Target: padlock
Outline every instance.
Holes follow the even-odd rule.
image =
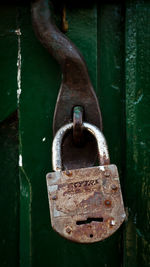
[[[91,167],[72,170],[62,170],[61,148],[62,140],[67,131],[72,129],[73,123],[67,124],[58,130],[53,141],[52,152],[52,157],[53,169],[55,172],[48,173],[46,177],[50,210],[51,224],[54,230],[62,236],[72,241],[82,243],[91,243],[103,240],[113,234],[120,226],[126,217],[124,207],[117,168],[118,167],[109,164],[109,154],[105,138],[100,130],[95,126],[88,123],[84,122],[83,127],[91,133],[96,138],[98,149],[98,154],[100,166]]]

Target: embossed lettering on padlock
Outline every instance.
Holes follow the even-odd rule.
[[[60,129],[55,136],[53,143],[52,151],[53,169],[56,172],[48,173],[46,177],[47,181],[48,196],[50,209],[51,223],[54,230],[64,237],[75,242],[88,243],[96,242],[105,239],[111,235],[120,227],[126,216],[125,214],[117,167],[114,165],[109,165],[109,156],[106,142],[104,136],[97,127],[87,123],[83,123],[83,127],[92,133],[95,137],[97,141],[98,151],[100,166],[71,170],[62,171],[61,146],[62,140],[67,131],[72,128],[73,124],[69,123]]]

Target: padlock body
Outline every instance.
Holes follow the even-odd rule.
[[[51,219],[51,224],[54,230],[64,237],[75,242],[84,243],[90,243],[102,240],[110,236],[120,227],[126,216],[125,214],[122,196],[119,179],[117,168],[115,165],[107,165],[95,167],[85,168],[67,171],[60,171],[49,173],[46,176]]]

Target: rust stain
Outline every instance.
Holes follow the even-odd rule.
[[[109,200],[105,200],[105,205],[108,207],[112,206],[111,205],[111,201]]]
[[[111,186],[112,190],[117,191],[117,186],[114,184]]]
[[[72,241],[82,243],[93,243],[105,239],[114,233],[120,226],[126,217],[123,203],[122,196],[117,169],[115,165],[105,165],[104,168],[95,167],[71,170],[72,176],[66,176],[66,171],[60,171],[60,179],[56,179],[56,172],[47,175],[47,183],[51,218],[51,223],[54,230],[64,237]],[[109,172],[109,176],[104,175]],[[53,199],[56,195],[57,199]],[[58,188],[54,191],[53,191],[54,188]]]
[[[67,171],[66,169],[65,174],[70,177],[71,175],[72,177],[72,172],[68,170]]]

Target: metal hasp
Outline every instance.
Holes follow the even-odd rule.
[[[47,48],[48,52],[56,59],[61,66],[63,76],[57,101],[53,122],[53,131],[54,135],[61,127],[67,123],[72,122],[73,118],[73,110],[75,106],[81,106],[83,110],[84,121],[95,125],[102,130],[102,120],[99,105],[89,77],[87,67],[81,54],[72,42],[57,28],[52,19],[49,5],[47,0],[36,0],[32,5],[32,17],[33,25],[36,35],[45,48]],[[63,156],[64,166],[66,169],[70,169],[84,167],[93,166],[97,156],[96,142],[89,132],[84,132],[84,139],[83,146],[77,146],[72,137],[73,135],[71,131],[63,142]]]
[[[51,224],[54,230],[64,237],[72,241],[82,243],[91,243],[103,240],[113,234],[120,226],[123,222],[126,216],[125,214],[117,167],[113,164],[110,165],[109,155],[106,140],[102,133],[96,126],[83,122],[83,128],[86,128],[95,138],[97,142],[99,163],[100,166],[63,171],[63,162],[61,156],[61,146],[63,138],[67,132],[73,127],[73,123],[66,124],[58,130],[53,141],[52,153],[53,167],[54,172],[47,174],[47,186],[51,220]]]

